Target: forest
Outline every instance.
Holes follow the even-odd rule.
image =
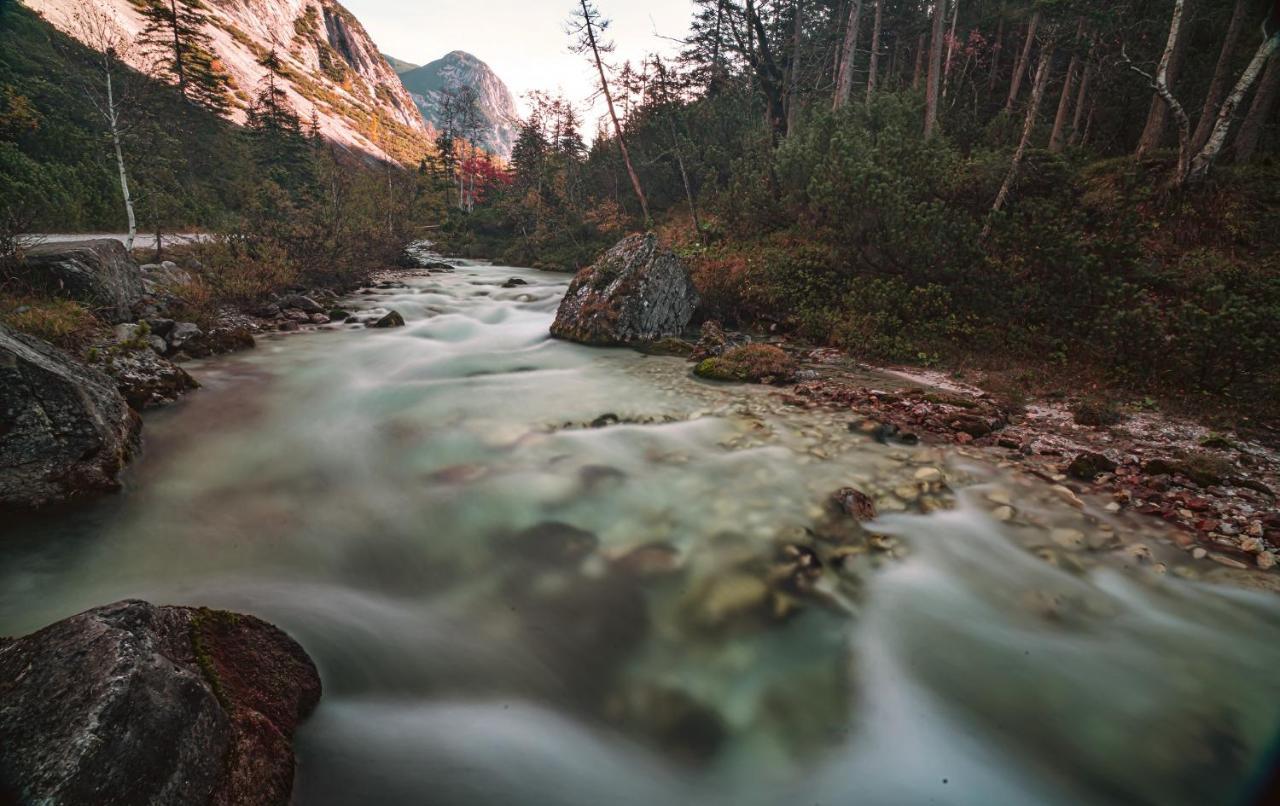
[[[1277,180],[1280,13],[1274,3],[1219,0],[1180,2],[1028,2],[985,0],[933,3],[886,0],[754,2],[699,0],[692,35],[678,60],[655,58],[602,73],[615,117],[584,146],[583,123],[565,99],[541,96],[522,127],[507,179],[487,190],[483,206],[455,221],[457,243],[515,264],[575,271],[625,232],[651,222],[695,261],[698,285],[717,317],[732,325],[777,328],[881,362],[1017,367],[1013,385],[1112,384],[1216,408],[1224,400],[1265,407],[1276,399],[1280,282],[1275,220],[1280,184]],[[589,3],[583,6],[607,46],[606,19]],[[582,40],[586,17],[579,8],[572,26]],[[583,69],[596,69],[588,41]]]

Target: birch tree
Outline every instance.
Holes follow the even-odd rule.
[[[834,108],[839,109],[847,105],[852,95],[854,62],[856,54],[856,46],[859,33],[862,7],[862,0],[851,0],[841,52],[834,104]]]
[[[130,40],[115,20],[95,8],[88,8],[75,13],[73,23],[77,38],[92,50],[93,70],[81,84],[81,92],[103,123],[117,172],[122,200],[126,215],[128,231],[125,243],[126,249],[131,250],[137,235],[137,222],[134,199],[130,189],[129,172],[126,164],[124,142],[130,115],[136,111],[135,89],[126,78],[130,73],[124,62],[130,51]]]
[[[1203,147],[1211,134],[1215,118],[1215,112],[1226,94],[1232,65],[1238,43],[1244,31],[1250,4],[1249,0],[1236,0],[1232,16],[1228,26],[1200,116],[1192,137],[1192,149],[1197,150]]]
[[[1027,32],[1023,47],[1020,52],[1011,77],[1010,87],[1005,106],[1006,113],[1012,113],[1021,89],[1022,80],[1028,68],[1031,52],[1041,19],[1041,13],[1038,8],[1033,14],[1028,24]]]
[[[1270,9],[1261,26],[1262,41],[1231,91],[1219,106],[1208,138],[1201,148],[1193,151],[1189,113],[1170,88],[1169,67],[1179,48],[1187,0],[1175,0],[1168,37],[1160,62],[1154,75],[1144,72],[1122,51],[1123,58],[1134,72],[1146,78],[1173,116],[1177,125],[1179,145],[1177,163],[1171,184],[1176,187],[1198,183],[1207,177],[1226,144],[1238,108],[1280,46],[1280,13]]]
[[[1246,95],[1258,79],[1268,62],[1272,63],[1269,93],[1274,101],[1279,70],[1275,65],[1277,51],[1280,47],[1280,21],[1269,16],[1262,26],[1264,39],[1231,92],[1220,106],[1215,123],[1205,144],[1190,161],[1189,169],[1185,182],[1196,183],[1206,178],[1219,157],[1226,143],[1237,110]]]
[[[1182,117],[1185,113],[1174,110],[1167,97],[1184,60],[1190,38],[1184,35],[1183,23],[1189,16],[1189,6],[1192,0],[1179,0],[1175,5],[1175,20],[1160,61],[1159,71],[1162,76],[1161,80],[1166,92],[1157,91],[1152,100],[1147,122],[1141,135],[1134,155],[1136,159],[1141,159],[1160,146],[1165,134],[1169,115],[1173,113],[1179,133],[1179,143],[1182,143],[1181,135]]]
[[[1273,55],[1261,79],[1248,113],[1241,127],[1235,143],[1233,156],[1236,162],[1243,163],[1251,160],[1258,146],[1262,131],[1280,94],[1280,56]]]
[[[1023,130],[1008,171],[997,194],[992,207],[992,218],[988,219],[982,233],[984,240],[990,233],[994,217],[1003,209],[1017,180],[1020,167],[1030,143],[1048,80],[1049,70],[1053,56],[1053,44],[1052,37],[1041,49],[1038,66],[1033,82],[1031,98],[1025,116]]]

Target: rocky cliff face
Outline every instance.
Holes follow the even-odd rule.
[[[425,120],[439,128],[442,122],[442,102],[445,89],[469,86],[475,90],[480,114],[485,126],[478,145],[486,150],[505,159],[510,157],[517,132],[517,113],[513,96],[505,84],[486,63],[472,55],[461,51],[456,51],[421,67],[407,70],[397,69],[401,81],[410,94]],[[388,60],[391,64],[406,65],[401,60]]]
[[[205,0],[211,21],[207,29],[215,54],[233,83],[233,119],[242,123],[249,104],[268,73],[258,62],[274,45],[285,64],[285,74],[280,81],[297,113],[306,121],[315,113],[323,134],[339,144],[377,156],[411,159],[432,134],[413,101],[356,18],[334,0]],[[77,36],[76,14],[94,8],[104,13],[132,38],[145,27],[132,0],[21,0],[62,31]],[[129,57],[139,67],[146,55],[138,51]]]

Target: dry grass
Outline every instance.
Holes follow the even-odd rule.
[[[86,307],[74,301],[26,296],[9,296],[0,294],[0,322],[13,330],[42,339],[68,351],[78,352],[90,343],[103,325]]]

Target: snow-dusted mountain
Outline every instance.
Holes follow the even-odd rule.
[[[414,159],[432,135],[415,103],[354,15],[334,0],[205,0],[211,22],[207,28],[215,55],[232,82],[233,106],[230,117],[243,123],[247,107],[267,73],[257,61],[275,47],[286,68],[280,81],[300,117],[309,121],[314,111],[322,133],[337,143],[381,157],[389,155],[406,161]],[[95,8],[107,14],[131,39],[145,27],[132,0],[21,0],[62,31],[77,36],[76,14]],[[143,66],[146,56],[137,49],[128,56],[135,66]]]
[[[443,92],[448,88],[471,87],[476,91],[478,105],[485,124],[485,130],[478,145],[505,159],[509,158],[516,137],[518,124],[515,101],[509,89],[487,64],[471,54],[461,51],[454,51],[439,59],[420,67],[405,69],[409,63],[387,56],[388,63],[394,65],[401,81],[412,97],[424,119],[438,128],[441,121],[440,106]]]

